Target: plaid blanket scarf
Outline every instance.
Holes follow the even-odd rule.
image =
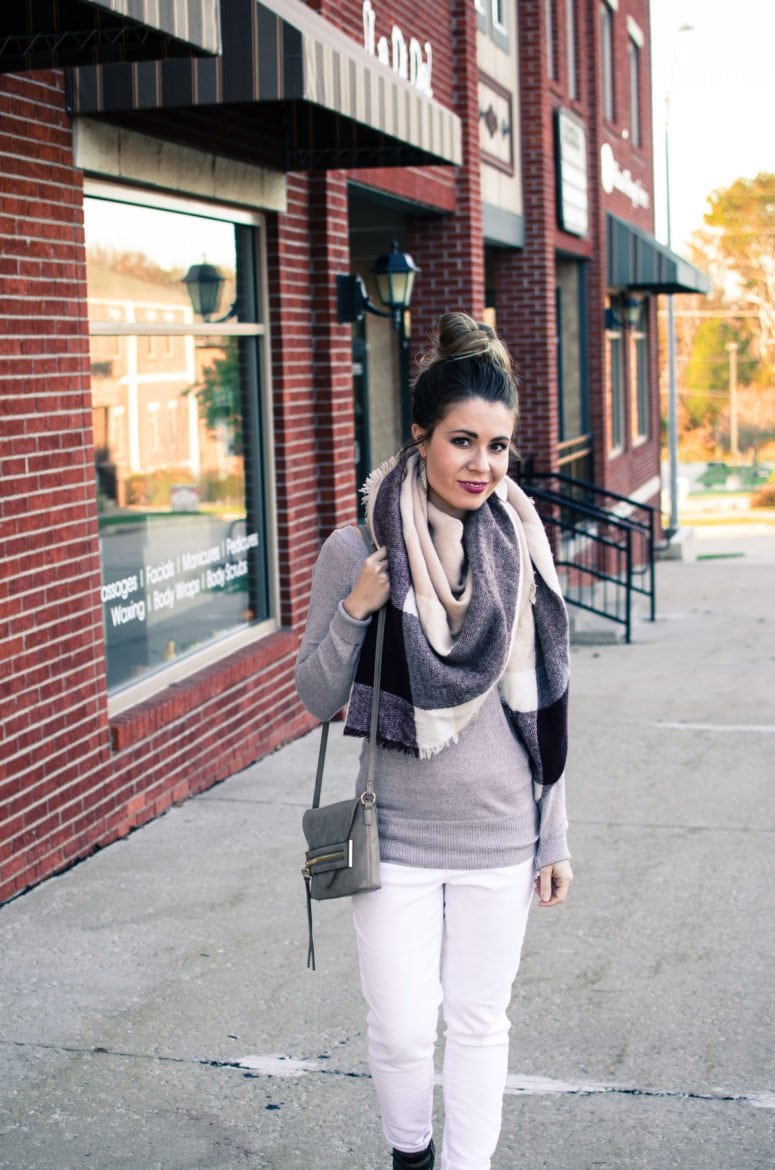
[[[569,665],[567,615],[546,535],[533,504],[515,482],[505,478],[485,503],[469,515],[461,526],[466,579],[458,622],[451,588],[447,589],[428,523],[428,500],[418,453],[394,458],[371,475],[364,488],[368,523],[376,545],[387,545],[391,587],[386,616],[378,737],[379,744],[426,759],[455,741],[477,713],[493,687],[497,687],[514,729],[529,755],[536,794],[562,777],[566,760]],[[345,734],[367,737],[369,730],[376,622],[372,622],[362,648],[351,694]]]

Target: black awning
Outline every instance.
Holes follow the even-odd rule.
[[[220,49],[219,0],[98,0],[3,0],[0,13],[0,72],[15,72],[114,62],[131,62],[217,53]]]
[[[267,138],[275,137],[281,145],[279,165],[295,170],[461,163],[461,127],[457,115],[404,80],[299,0],[232,0],[222,11],[223,54],[216,59],[77,69],[74,88],[74,112],[105,117],[124,126],[213,151],[229,153],[249,161],[275,162],[266,151]]]
[[[699,269],[661,244],[651,235],[610,213],[607,216],[607,284],[609,288],[624,288],[663,293],[709,293],[711,286],[710,278]]]

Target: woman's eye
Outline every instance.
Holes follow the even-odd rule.
[[[507,449],[507,444],[501,441],[491,444],[491,450],[496,453],[501,453]]]
[[[464,447],[468,445],[469,441],[465,436],[457,436],[452,439],[453,445]]]

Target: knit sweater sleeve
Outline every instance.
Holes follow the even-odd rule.
[[[297,690],[306,708],[320,720],[330,719],[347,704],[361,648],[370,620],[359,621],[349,616],[342,603],[350,592],[358,577],[367,553],[362,537],[353,527],[334,531],[323,545],[313,574],[310,609],[297,660],[295,678]]]
[[[567,831],[568,825],[565,800],[565,778],[561,777],[556,783],[545,789],[538,804],[539,816],[539,838],[536,859],[536,869],[570,858],[567,840]]]

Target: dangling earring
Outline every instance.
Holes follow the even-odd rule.
[[[420,455],[419,478],[423,489],[427,492],[428,488],[426,457]]]

